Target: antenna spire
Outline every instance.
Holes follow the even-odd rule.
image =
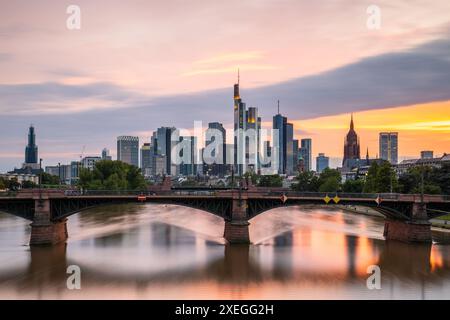
[[[238,67],[238,74],[237,72],[238,78],[238,82],[237,82],[239,86],[240,82],[240,72]]]
[[[277,100],[278,108],[278,114],[280,114],[280,102],[281,101]]]

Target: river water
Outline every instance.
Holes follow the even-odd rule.
[[[383,241],[383,218],[348,213],[337,209],[292,207],[275,209],[260,215],[250,221],[251,246],[227,246],[222,238],[224,223],[222,219],[201,211],[170,205],[132,204],[95,208],[71,216],[68,221],[69,238],[67,243],[51,247],[29,248],[28,243],[30,230],[29,222],[0,212],[0,299],[450,299],[450,245],[412,245]],[[81,290],[67,289],[67,268],[71,265],[78,265],[81,271]],[[379,266],[381,273],[381,289],[368,289],[366,282],[370,275],[366,272],[371,265]]]

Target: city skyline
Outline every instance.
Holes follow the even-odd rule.
[[[0,88],[0,135],[9,137],[0,142],[0,171],[8,170],[22,162],[22,137],[24,128],[33,122],[39,130],[39,152],[49,165],[76,159],[85,145],[86,154],[97,154],[99,149],[106,147],[115,152],[115,137],[119,135],[139,136],[141,141],[148,141],[152,131],[161,126],[175,125],[181,128],[190,128],[196,119],[206,123],[220,121],[229,132],[234,122],[229,113],[229,85],[234,82],[236,69],[241,69],[241,91],[249,107],[257,107],[263,129],[271,126],[271,118],[276,112],[276,100],[282,100],[282,114],[287,115],[296,128],[295,139],[310,138],[314,140],[312,154],[326,152],[333,167],[342,161],[342,137],[347,130],[348,114],[353,111],[361,141],[361,150],[368,150],[374,156],[378,149],[378,132],[383,131],[399,131],[399,160],[417,157],[421,150],[433,149],[436,155],[448,152],[450,141],[450,93],[447,85],[450,81],[450,22],[447,15],[450,5],[447,1],[436,1],[432,7],[401,1],[392,6],[384,1],[378,2],[383,11],[383,26],[376,31],[366,29],[366,6],[344,1],[332,6],[298,1],[285,1],[282,12],[291,12],[281,24],[265,23],[276,5],[271,0],[255,7],[250,3],[239,3],[239,9],[231,18],[224,13],[238,4],[231,1],[220,5],[221,10],[216,11],[217,4],[178,4],[177,10],[154,1],[134,6],[117,4],[99,11],[90,2],[80,1],[83,18],[81,30],[67,31],[65,5],[40,0],[39,3],[8,3],[0,14],[2,37]],[[174,53],[166,44],[179,37],[184,31],[185,40],[193,44]],[[169,27],[159,16],[162,12],[175,25]],[[195,19],[200,12],[209,12],[208,19]],[[310,30],[307,22],[314,19],[314,30]],[[243,28],[248,31],[248,36],[235,32]],[[329,38],[325,35],[337,33],[345,36]],[[117,38],[124,45],[117,47]],[[340,15],[333,14],[339,6]]]

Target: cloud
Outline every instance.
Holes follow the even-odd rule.
[[[8,61],[12,58],[12,55],[8,53],[4,53],[0,52],[0,63]]]
[[[144,96],[126,88],[109,83],[91,83],[83,85],[66,85],[59,83],[50,83],[0,85],[0,133],[2,137],[26,138],[27,124],[35,123],[39,138],[57,136],[67,146],[76,148],[88,143],[91,149],[107,146],[114,148],[115,137],[122,134],[153,130],[158,127],[171,125],[181,128],[192,128],[194,120],[211,121],[231,123],[233,118],[232,85],[228,88],[196,93],[159,97]],[[270,121],[276,110],[276,100],[281,99],[281,112],[290,118],[296,120],[357,111],[402,106],[437,101],[450,100],[450,39],[431,42],[409,50],[370,57],[342,67],[316,75],[296,79],[247,90],[241,80],[241,96],[248,106],[257,106],[264,121]],[[21,151],[23,147],[12,144],[2,146],[9,152]],[[59,148],[56,144],[50,148]]]

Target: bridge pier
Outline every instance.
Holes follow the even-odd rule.
[[[431,230],[431,223],[427,220],[426,205],[421,203],[413,203],[411,217],[411,221],[404,221],[387,219],[385,222],[384,231],[384,236],[386,240],[396,240],[406,242],[416,242],[429,243],[432,241]]]
[[[31,223],[31,227],[30,246],[41,245],[51,245],[62,242],[66,241],[68,237],[67,227],[66,223],[67,219],[63,219],[59,221],[51,221],[51,214],[50,199],[35,199],[35,210],[33,222]]]
[[[224,237],[228,243],[233,244],[250,244],[249,225],[247,213],[247,200],[238,198],[237,200],[233,198],[232,203],[232,213],[231,220],[225,220]]]

